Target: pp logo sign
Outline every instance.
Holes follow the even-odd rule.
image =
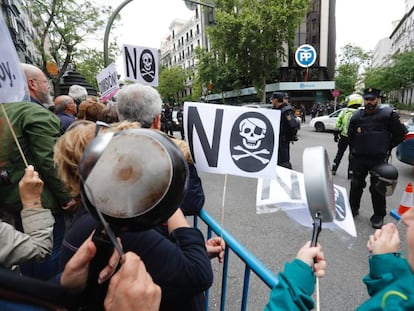
[[[297,64],[301,67],[307,68],[308,67],[312,66],[315,62],[317,57],[315,48],[313,46],[306,44],[299,46],[295,53],[295,59]]]

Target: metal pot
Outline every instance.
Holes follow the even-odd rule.
[[[95,218],[99,219],[96,209],[100,211],[110,225],[119,229],[133,231],[147,230],[167,220],[181,204],[187,189],[188,165],[181,151],[172,140],[162,133],[154,130],[146,129],[130,129],[114,133],[107,133],[97,136],[86,148],[79,164],[79,171],[81,178],[81,196],[86,208]]]

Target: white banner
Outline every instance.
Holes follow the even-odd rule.
[[[114,63],[111,63],[109,66],[104,69],[98,74],[96,78],[98,83],[99,90],[101,94],[101,102],[105,102],[109,99],[114,96],[119,89],[118,77],[117,74],[116,67]]]
[[[295,171],[278,166],[276,179],[259,179],[258,182],[256,203],[258,214],[269,213],[283,210],[290,217],[302,225],[309,227],[313,227],[313,220],[309,211],[306,196],[304,180],[303,174]],[[331,223],[323,223],[323,227],[330,228],[335,228],[339,227],[353,237],[357,236],[356,230],[347,194],[346,189],[340,186],[334,185],[335,195],[335,210],[334,221]]]
[[[277,162],[280,116],[280,110],[246,108],[238,106],[232,106],[187,102],[184,105],[184,124],[185,136],[198,171],[222,174],[228,174],[259,178],[275,178]]]
[[[159,68],[158,62],[159,60],[158,49],[154,48],[143,47],[130,45],[123,45],[124,61],[124,65],[125,75],[126,79],[136,81],[142,84],[150,85],[156,87],[158,86],[158,80]]]
[[[0,90],[0,103],[15,102],[21,101],[24,97],[26,92],[26,80],[22,70],[20,64],[15,48],[10,36],[8,28],[4,22],[2,14],[0,14]]]

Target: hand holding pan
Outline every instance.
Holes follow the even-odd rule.
[[[313,230],[311,246],[316,246],[319,234],[322,228],[322,222],[332,222],[334,217],[335,201],[333,182],[328,156],[326,150],[321,146],[306,148],[303,154],[303,170],[306,196],[309,209],[313,222]],[[317,277],[316,282],[316,310],[319,310],[319,282]]]

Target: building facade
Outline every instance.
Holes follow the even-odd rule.
[[[275,83],[269,84],[266,88],[268,95],[277,90],[288,92],[293,102],[302,103],[309,107],[315,102],[325,103],[333,99],[331,92],[334,87],[335,57],[336,53],[335,49],[336,39],[335,12],[336,0],[313,0],[309,11],[305,17],[303,23],[298,27],[293,47],[286,46],[286,60],[281,64],[279,77]],[[205,31],[205,14],[200,14],[201,10],[198,5],[192,20],[186,21],[174,20],[171,24],[169,34],[163,42],[161,48],[160,64],[168,67],[178,65],[185,69],[189,68],[195,70],[197,63],[193,52],[195,47],[210,48]],[[308,71],[308,78],[305,82],[306,69],[296,65],[294,52],[301,44],[311,44],[317,52],[317,61]],[[211,94],[205,97],[207,101],[218,102],[224,99],[231,99],[236,94],[246,94],[242,101],[255,101],[255,88],[248,88],[235,92],[226,92],[222,94]],[[186,95],[191,95],[191,81],[188,81]]]
[[[406,0],[406,13],[395,28],[389,37],[391,42],[391,55],[404,52],[413,51],[414,47],[414,0]],[[399,90],[393,91],[390,95],[391,100],[400,102],[405,104],[410,105],[414,102],[414,82],[411,87],[406,88],[402,88]]]
[[[195,55],[195,49],[198,47],[209,50],[209,45],[205,29],[204,16],[201,12],[199,4],[195,8],[193,17],[189,20],[185,21],[185,20],[176,19],[170,24],[169,33],[163,41],[162,40],[160,51],[160,65],[168,68],[174,66],[179,66],[184,69],[188,69],[195,73],[197,62]],[[192,96],[192,80],[193,76],[186,81],[187,86],[185,90],[179,97]]]
[[[14,43],[20,61],[26,63],[41,64],[41,57],[36,48],[34,42],[39,36],[35,28],[31,23],[30,10],[28,9],[31,2],[27,0],[0,0],[2,16],[9,29],[12,40]]]
[[[390,36],[382,39],[378,42],[373,51],[372,68],[386,67],[392,65],[392,61],[391,56],[397,53],[401,53],[411,51],[414,49],[414,0],[405,0],[405,15],[399,20],[397,20],[392,23],[392,30]],[[406,104],[410,104],[414,102],[414,85],[410,88],[392,91],[389,95],[389,100],[396,101]]]

